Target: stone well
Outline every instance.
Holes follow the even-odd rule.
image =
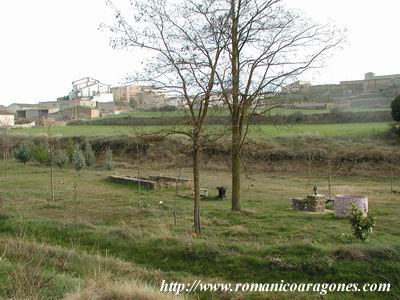
[[[316,194],[318,195],[313,194],[315,195],[307,195],[306,204],[306,210],[312,212],[324,212],[325,210],[325,202],[326,200],[324,195]]]
[[[357,195],[335,195],[334,205],[335,215],[338,217],[345,217],[349,216],[350,212],[351,206],[354,205],[360,209],[364,214],[365,215],[367,215],[368,211],[368,198],[367,196]]]

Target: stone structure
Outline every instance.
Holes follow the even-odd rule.
[[[350,212],[351,206],[354,205],[360,209],[364,214],[365,215],[367,215],[368,211],[368,198],[367,196],[355,195],[335,195],[334,201],[334,205],[335,215],[338,217],[345,217],[349,216]]]
[[[5,110],[0,110],[0,127],[9,127],[14,125],[14,115],[11,113]]]
[[[316,194],[318,195],[312,194],[314,195],[307,195],[306,204],[306,210],[312,212],[324,212],[325,210],[325,202],[326,200],[324,195],[322,195]]]
[[[111,88],[115,105],[123,107],[131,107],[135,109],[142,109],[144,110],[154,108],[159,108],[168,105],[168,101],[166,95],[161,90],[156,88],[152,86],[138,85],[128,85],[124,86],[116,87]]]
[[[57,120],[67,121],[75,118],[80,119],[91,119],[98,118],[100,115],[100,110],[92,107],[84,106],[73,106],[67,108],[61,109],[56,112],[49,114],[48,117]]]
[[[191,180],[184,178],[164,176],[162,175],[153,175],[148,177],[144,177],[138,178],[127,176],[112,175],[109,178],[114,181],[129,183],[132,183],[138,185],[139,183],[143,186],[150,189],[156,189],[175,188],[177,183],[181,186],[188,188],[192,188],[192,184]]]
[[[153,190],[155,189],[155,183],[156,182],[141,178],[137,178],[128,176],[124,176],[112,175],[113,176],[109,176],[109,179],[115,182],[130,183],[130,184],[139,185],[140,183],[140,186],[148,189]]]
[[[177,184],[182,187],[188,188],[192,188],[192,183],[190,179],[178,177],[174,177],[161,175],[149,175],[148,179],[155,182],[158,189],[169,188],[175,188]]]
[[[292,208],[296,210],[302,211],[317,212],[323,212],[325,211],[325,207],[326,199],[324,195],[320,195],[318,192],[318,187],[313,187],[314,193],[310,195],[309,196],[308,194],[306,198],[302,197],[294,198],[292,200]]]
[[[368,101],[375,100],[379,105],[379,101],[387,103],[385,100],[393,100],[396,96],[400,94],[400,74],[391,75],[377,76],[371,72],[365,74],[364,79],[360,80],[342,81],[338,84],[313,85],[309,82],[305,81],[297,81],[285,86],[282,90],[281,95],[295,101],[312,102],[339,102],[354,101],[358,100],[363,101]]]

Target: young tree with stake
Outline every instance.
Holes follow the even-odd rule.
[[[24,167],[26,167],[26,163],[30,161],[32,157],[32,153],[30,148],[26,145],[23,143],[15,150],[14,154],[16,159],[24,164]]]
[[[84,154],[80,148],[79,144],[76,144],[74,150],[72,154],[72,163],[77,173],[80,177],[80,173],[82,169],[86,166],[85,162],[85,158]],[[77,192],[76,173],[74,176],[74,217],[76,223],[77,221],[77,203],[78,199]]]

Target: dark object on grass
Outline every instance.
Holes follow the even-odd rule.
[[[318,187],[316,186],[315,185],[313,189],[314,191],[314,195],[318,195]]]
[[[226,198],[226,191],[228,189],[224,186],[219,187],[215,188],[218,190],[218,198],[221,199]]]

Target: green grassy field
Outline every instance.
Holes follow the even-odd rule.
[[[74,200],[74,172],[70,169],[55,172],[56,202],[50,202],[49,167],[31,163],[25,168],[19,163],[9,162],[8,176],[0,179],[1,210],[0,219],[0,297],[19,299],[59,299],[72,292],[69,299],[94,299],[99,293],[103,296],[95,299],[164,299],[158,292],[162,279],[188,282],[197,279],[207,282],[300,282],[371,283],[391,282],[392,293],[356,293],[328,294],[324,299],[394,299],[399,296],[400,264],[400,229],[398,195],[390,193],[388,177],[383,175],[367,177],[334,176],[333,193],[351,193],[368,195],[370,209],[377,217],[377,226],[369,243],[363,244],[352,239],[349,222],[345,219],[338,219],[330,212],[322,214],[297,212],[290,209],[289,198],[304,195],[310,191],[304,172],[279,172],[257,173],[242,181],[242,213],[231,213],[229,201],[214,200],[216,185],[230,185],[229,173],[225,171],[205,170],[202,175],[201,186],[210,190],[210,197],[201,202],[203,235],[197,238],[191,234],[192,209],[191,190],[180,189],[177,197],[174,189],[139,193],[137,188],[109,182],[105,178],[111,173],[102,169],[84,170],[77,178],[77,201]],[[318,293],[292,294],[227,294],[205,293],[190,296],[202,299],[230,299],[235,296],[242,299],[321,299]],[[319,185],[322,193],[327,193],[327,184],[323,168],[313,170],[313,184]],[[140,164],[141,175],[163,173],[177,176],[177,170],[159,169]],[[139,166],[117,163],[115,173],[135,175]],[[183,176],[190,177],[190,169],[183,169]],[[177,226],[173,220],[173,211],[177,213]],[[132,281],[140,287],[132,286]]]
[[[293,125],[289,126],[279,125],[281,126],[267,125],[251,126],[249,136],[253,138],[264,139],[275,137],[281,137],[303,135],[310,135],[334,137],[347,136],[355,136],[364,137],[383,133],[389,128],[389,124],[384,122],[379,123],[363,123],[341,124],[329,124]],[[132,127],[124,126],[89,126],[76,126],[52,127],[52,133],[64,136],[111,136],[144,133],[153,133],[169,127],[155,126]],[[25,135],[39,135],[47,133],[47,128],[38,127],[29,129],[16,129],[12,130],[12,134]],[[214,132],[223,130],[223,126],[208,126],[209,130]]]
[[[185,116],[185,112],[183,111],[162,112],[156,111],[155,112],[149,111],[137,111],[129,113],[123,113],[119,115],[111,116],[116,118],[124,116],[151,118],[160,117],[180,117]],[[332,111],[332,109],[301,109],[279,108],[280,107],[272,109],[270,114],[274,115],[277,114],[288,115],[296,113],[309,114],[317,114],[328,113]],[[353,108],[344,109],[341,111],[352,112],[369,112],[390,111],[390,108],[383,108],[361,107],[355,107]],[[227,110],[215,109],[210,109],[209,115],[214,116],[212,115],[221,116],[226,116],[230,114]]]

